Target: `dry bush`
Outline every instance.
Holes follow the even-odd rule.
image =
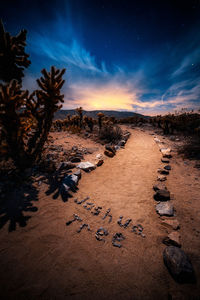
[[[122,135],[123,133],[120,127],[117,125],[111,126],[113,125],[105,125],[101,130],[99,134],[100,141],[101,140],[103,140],[108,143],[115,143],[122,139]]]
[[[179,147],[178,153],[183,155],[186,158],[192,159],[196,159],[200,160],[200,137],[198,136],[191,136],[193,137],[188,138],[184,144],[184,145]]]

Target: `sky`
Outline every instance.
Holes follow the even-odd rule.
[[[58,68],[67,68],[64,77],[66,81],[62,89],[65,96],[64,109],[72,109],[81,106],[86,110],[110,110],[131,111],[148,115],[165,114],[183,109],[196,110],[200,109],[200,0],[164,0],[160,1],[146,0],[65,0],[22,1],[9,0],[2,1],[0,14],[6,30],[15,35],[23,28],[28,29],[26,52],[30,54],[31,65],[25,72],[23,87],[32,90],[37,88],[36,79],[40,77],[40,71],[45,67],[48,71],[53,64]]]

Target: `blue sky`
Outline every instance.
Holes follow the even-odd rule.
[[[15,34],[22,28],[26,28],[28,32],[27,41],[27,51],[30,55],[32,63],[28,70],[26,70],[23,85],[30,90],[36,88],[35,79],[39,77],[41,68],[49,69],[51,65],[67,69],[65,76],[66,82],[63,88],[65,96],[64,108],[69,109],[81,106],[87,110],[103,109],[126,110],[147,114],[162,114],[184,108],[196,110],[200,108],[200,6],[199,1],[142,1],[98,0],[94,1],[88,0],[50,1],[35,1],[9,1],[4,4],[1,14],[6,30]]]

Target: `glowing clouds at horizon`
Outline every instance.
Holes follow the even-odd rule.
[[[137,98],[135,94],[131,92],[125,87],[123,87],[111,84],[112,85],[98,86],[73,86],[71,87],[73,94],[73,100],[67,100],[68,96],[66,92],[65,97],[65,102],[62,108],[69,109],[73,109],[76,107],[81,106],[87,110],[127,110],[131,111],[134,110],[133,105]]]

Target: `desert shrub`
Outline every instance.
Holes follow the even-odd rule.
[[[111,126],[113,125],[105,125],[101,130],[99,134],[99,138],[102,140],[103,140],[108,143],[115,143],[122,139],[122,132],[121,128],[117,125]]]
[[[178,150],[178,153],[183,155],[185,157],[191,159],[199,159],[200,161],[200,136],[191,136],[193,137],[188,137],[185,142],[184,145],[180,146]]]
[[[93,118],[92,117],[84,116],[84,124],[86,124],[89,128],[90,132],[93,132],[93,128],[95,123]]]
[[[104,117],[104,114],[101,112],[100,112],[97,114],[98,118],[98,122],[99,128],[101,131],[102,125],[102,121]]]
[[[0,79],[4,81],[10,80],[9,82],[1,83],[0,86],[0,122],[1,134],[3,137],[4,146],[7,150],[7,156],[11,158],[16,166],[21,169],[32,166],[31,165],[40,159],[41,154],[44,144],[46,141],[52,124],[54,113],[61,108],[64,96],[59,93],[64,83],[62,77],[66,69],[58,70],[54,67],[52,67],[49,73],[44,68],[41,72],[42,76],[37,82],[39,89],[35,91],[31,94],[27,91],[22,91],[21,80],[23,73],[23,69],[17,65],[29,66],[25,59],[27,59],[27,55],[22,56],[21,60],[19,60],[19,54],[18,50],[5,53],[7,51],[7,47],[0,47],[0,57],[6,57],[9,61],[9,54],[11,61],[17,61],[13,73],[4,68],[4,63],[0,59]],[[25,47],[25,42],[26,36],[24,30],[16,37],[11,37],[1,26],[0,37],[0,41],[6,37],[8,41],[17,41],[21,38],[23,42],[19,48],[22,52],[23,44]],[[16,60],[12,57],[16,55]],[[18,79],[9,80],[12,78],[11,77]],[[22,60],[22,64],[18,63]]]
[[[79,121],[79,127],[82,128],[83,122],[83,111],[82,107],[80,107],[76,109],[77,113],[78,113]]]

